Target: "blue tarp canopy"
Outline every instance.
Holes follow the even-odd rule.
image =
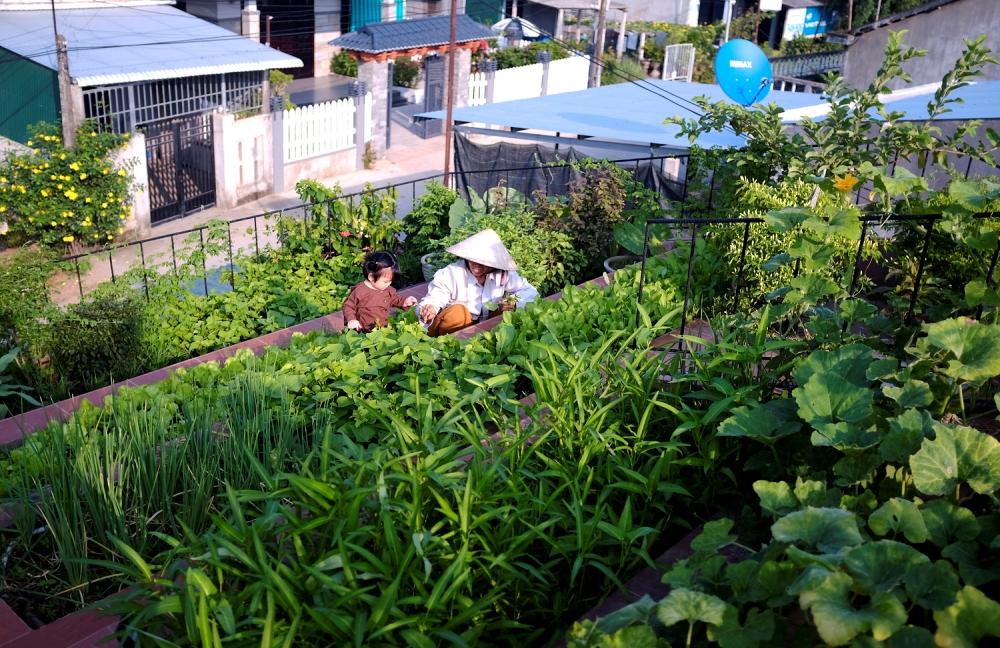
[[[587,140],[587,144],[605,143],[610,146],[688,150],[690,143],[677,126],[663,124],[665,118],[676,116],[687,118],[697,117],[702,111],[691,101],[697,96],[707,96],[712,102],[731,102],[717,85],[673,81],[652,80],[639,83],[622,83],[575,92],[469,107],[453,109],[453,120],[463,131],[539,141],[566,141],[575,138]],[[765,103],[775,102],[785,110],[813,105],[819,100],[816,94],[771,91],[765,99]],[[703,148],[742,145],[744,139],[730,132],[716,132],[701,136],[696,143]],[[445,119],[444,110],[418,114],[419,119]]]

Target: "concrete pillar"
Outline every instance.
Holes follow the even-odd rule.
[[[356,170],[364,169],[364,160],[366,148],[365,134],[366,130],[365,111],[365,105],[367,89],[366,84],[361,81],[352,82],[351,89],[351,94],[354,100],[355,108],[355,137],[356,159]],[[376,142],[380,139],[377,133],[373,133],[372,147],[377,149]],[[373,107],[373,119],[374,117],[374,105]]]
[[[213,113],[212,118],[212,129],[214,144],[214,161],[216,185],[216,207],[231,208],[237,205],[236,187],[238,183],[237,178],[239,163],[238,154],[235,150],[236,142],[231,140],[231,135],[236,118],[230,113]]]
[[[640,31],[638,36],[637,47],[638,61],[645,61],[644,50],[647,35],[645,31]]]
[[[129,236],[135,238],[141,238],[149,235],[151,228],[151,215],[149,193],[148,163],[146,153],[145,135],[141,132],[133,132],[130,136],[128,143],[115,154],[114,164],[119,167],[125,167],[131,165],[131,173],[134,179],[131,201],[131,214],[126,218],[124,226]]]
[[[565,27],[565,9],[558,9],[557,11],[556,22],[553,36],[558,41],[564,40],[563,35]]]
[[[539,51],[536,55],[536,61],[542,65],[541,96],[545,96],[548,94],[549,80],[549,74],[551,58],[551,53],[547,51]]]
[[[272,126],[272,142],[273,146],[272,151],[272,168],[273,176],[272,185],[274,193],[280,193],[285,191],[285,186],[284,169],[285,165],[284,154],[284,140],[283,125],[284,103],[279,97],[279,101],[272,102],[271,108]]]
[[[617,60],[621,61],[624,55],[625,50],[626,38],[627,12],[623,8],[621,22],[619,26],[616,47],[616,56]]]
[[[381,13],[382,22],[392,22],[396,21],[396,0],[382,0]]]
[[[469,86],[471,74],[471,62],[472,54],[471,50],[464,48],[460,48],[456,50],[455,73],[455,107],[467,106],[469,101]],[[447,98],[449,90],[446,79],[445,96]]]
[[[340,25],[341,17],[341,0],[314,0],[314,42],[313,46],[314,66],[314,77],[330,76],[330,62],[335,52],[335,48],[328,42],[341,35]]]
[[[486,59],[480,65],[480,70],[485,74],[486,84],[485,98],[486,104],[492,104],[494,100],[495,80],[495,76],[497,69],[497,62],[492,59]]]
[[[358,72],[358,81],[364,84],[367,90],[372,96],[372,145],[378,158],[385,152],[386,131],[389,127],[387,118],[389,97],[388,74],[388,61],[360,61]]]
[[[241,12],[241,33],[248,38],[256,42],[260,42],[260,12],[257,8],[256,4],[256,0],[247,0],[246,5]]]

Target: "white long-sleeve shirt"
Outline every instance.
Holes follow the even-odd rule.
[[[478,321],[488,316],[487,302],[499,303],[506,293],[517,296],[518,306],[522,306],[538,297],[538,292],[532,285],[515,271],[498,271],[489,274],[482,286],[467,269],[464,261],[458,261],[437,271],[429,285],[427,295],[420,301],[420,306],[433,305],[439,310],[454,304],[462,304],[467,308],[474,321]]]

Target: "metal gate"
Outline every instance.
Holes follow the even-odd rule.
[[[161,122],[145,126],[149,192],[152,224],[157,224],[215,203],[215,176],[213,139],[211,113],[187,118]]]
[[[440,110],[444,107],[445,71],[445,57],[439,56],[426,56],[424,60],[425,82],[424,111],[428,112]],[[422,138],[434,137],[442,133],[443,120],[423,120],[423,129]]]

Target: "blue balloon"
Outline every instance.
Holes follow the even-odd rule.
[[[741,104],[747,106],[762,101],[770,91],[772,80],[772,72],[769,60],[761,49],[747,40],[735,39],[724,44],[717,53],[714,66],[717,82],[728,97]]]

